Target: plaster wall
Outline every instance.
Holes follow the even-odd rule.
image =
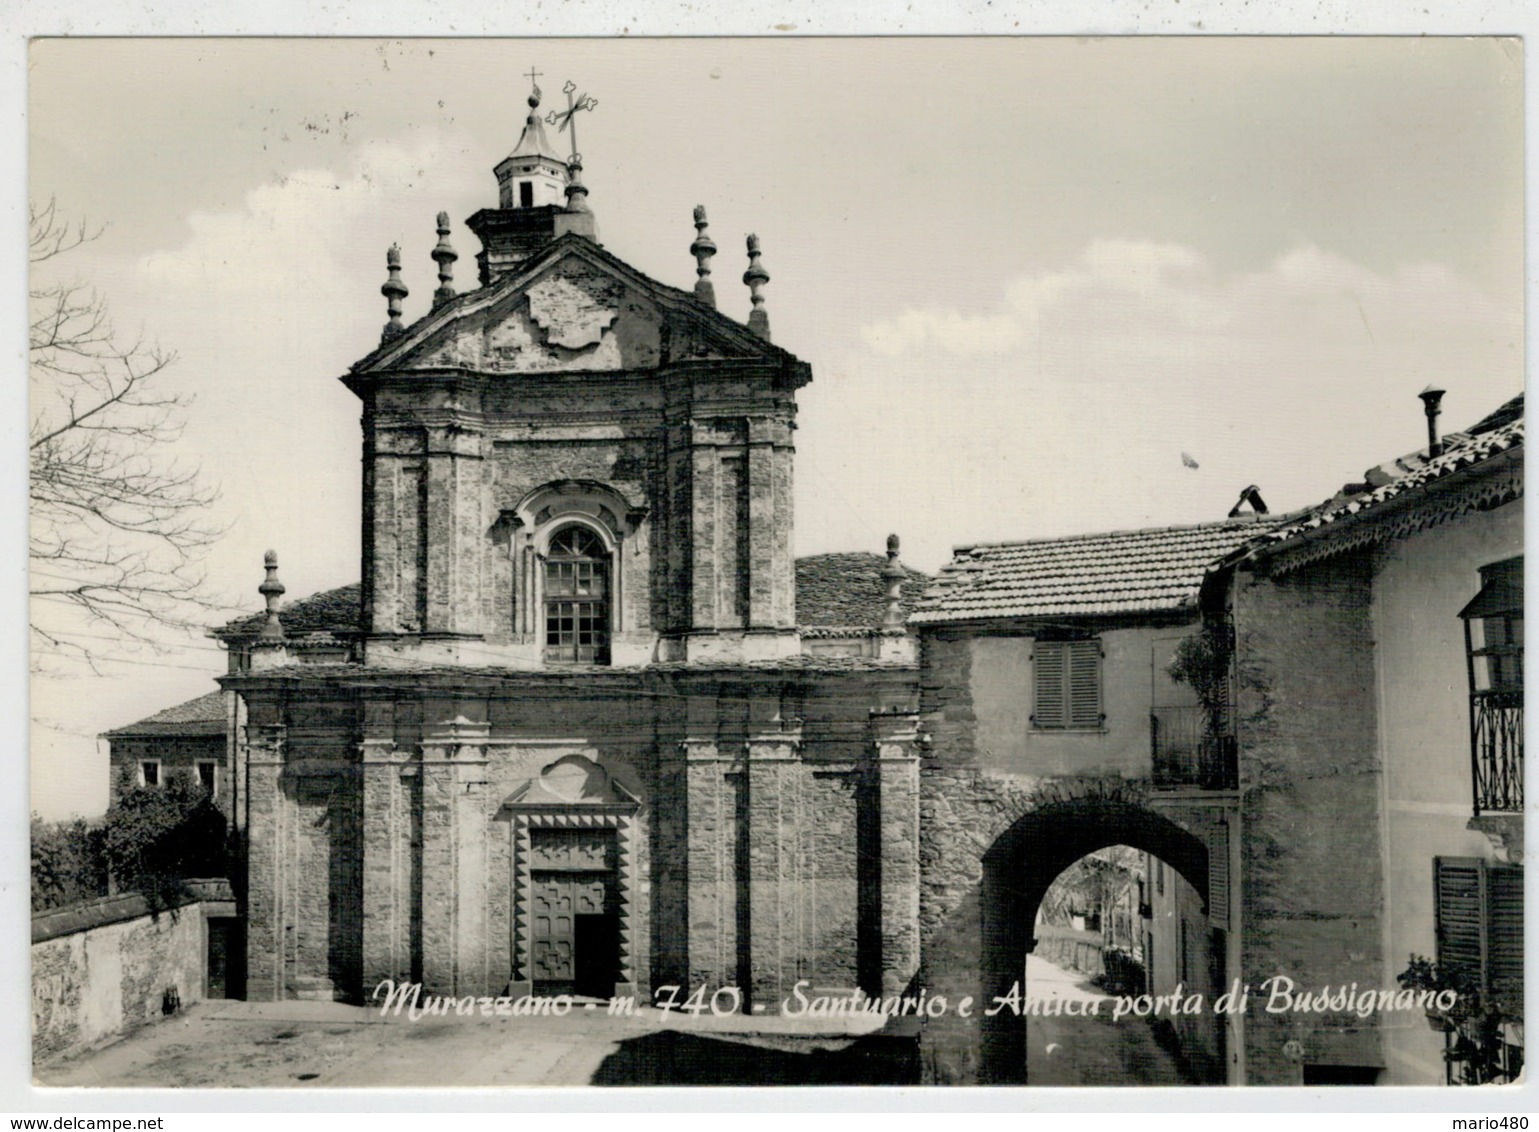
[[[1392,989],[1412,954],[1436,957],[1433,858],[1438,856],[1494,857],[1488,838],[1466,828],[1473,811],[1467,670],[1463,623],[1456,614],[1480,590],[1479,568],[1523,553],[1523,505],[1519,501],[1490,512],[1474,513],[1393,542],[1380,553],[1373,583],[1372,616],[1377,648],[1380,753],[1385,767],[1383,860],[1386,875],[1383,986]],[[1419,1015],[1389,1015],[1385,1020],[1386,1084],[1441,1084],[1444,1078],[1443,1037],[1429,1030]]]

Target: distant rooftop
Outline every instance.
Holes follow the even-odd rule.
[[[130,737],[142,735],[160,737],[210,735],[224,734],[226,724],[226,710],[223,693],[215,690],[124,727],[104,733],[107,738]]]
[[[942,570],[910,619],[918,625],[986,618],[1124,614],[1171,611],[1194,606],[1207,566],[1293,516],[1249,516],[1220,522],[962,547]]]
[[[796,560],[796,624],[802,629],[874,629],[882,625],[886,608],[887,585],[881,574],[887,563],[885,555],[861,552],[810,555]],[[904,567],[906,578],[900,590],[900,604],[905,616],[913,609],[930,581],[929,575]]]

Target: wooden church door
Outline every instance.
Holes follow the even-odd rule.
[[[602,998],[612,997],[618,979],[619,931],[616,837],[612,830],[532,830],[531,884],[533,992],[538,995],[568,994]]]

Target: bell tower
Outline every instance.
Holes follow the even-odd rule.
[[[498,208],[480,210],[465,222],[484,245],[477,258],[481,286],[485,286],[560,235],[573,231],[597,242],[597,224],[586,202],[587,189],[581,182],[581,158],[575,149],[575,127],[572,153],[565,160],[555,153],[539,114],[543,94],[535,81],[539,73],[531,70],[532,90],[527,99],[529,110],[522,133],[513,151],[494,167],[498,188]],[[595,101],[584,96],[559,116],[565,129],[577,111],[591,108]]]

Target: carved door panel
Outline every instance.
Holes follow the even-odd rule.
[[[533,934],[533,976],[542,993],[570,993],[574,974],[575,930],[572,883],[569,875],[536,873],[532,878]]]
[[[536,995],[572,994],[608,998],[619,979],[619,937],[617,839],[613,830],[552,829],[535,831],[531,840],[532,978]]]

